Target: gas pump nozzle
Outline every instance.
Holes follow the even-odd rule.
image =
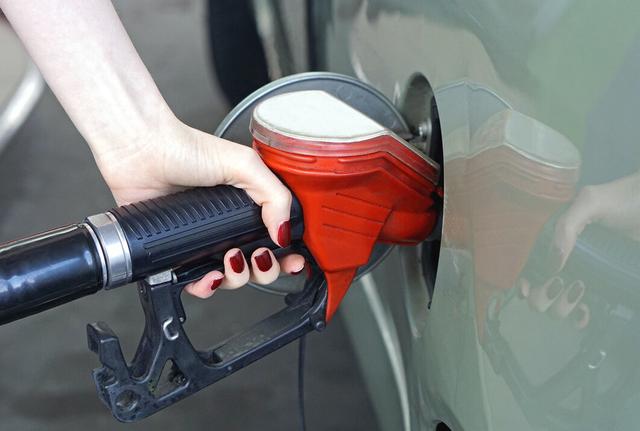
[[[321,330],[332,317],[359,268],[366,264],[376,243],[415,244],[425,239],[434,227],[438,216],[433,197],[439,177],[439,166],[411,147],[398,136],[340,100],[322,91],[301,91],[272,96],[256,106],[251,121],[253,146],[270,168],[286,183],[295,196],[291,212],[292,245],[284,251],[271,241],[261,219],[260,208],[241,190],[228,186],[192,189],[176,194],[120,207],[88,218],[83,222],[0,246],[0,322],[5,323],[97,291],[136,281],[146,321],[144,333],[132,362],[125,361],[118,338],[104,322],[89,324],[87,330],[89,347],[98,354],[102,366],[93,372],[99,395],[119,421],[139,420],[188,396],[276,350],[312,330]],[[294,250],[307,256],[312,270],[302,291],[286,298],[287,307],[210,350],[199,351],[192,346],[182,326],[186,319],[180,296],[184,286],[212,269],[220,268],[222,253],[233,246],[249,251],[264,245],[279,254]],[[165,363],[173,364],[168,380],[159,382]]]

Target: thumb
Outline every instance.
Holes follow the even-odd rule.
[[[229,142],[222,142],[229,147],[220,152],[225,155],[221,163],[225,172],[224,179],[225,183],[245,190],[256,203],[262,207],[262,218],[272,240],[281,247],[287,247],[290,242],[290,227],[289,222],[292,198],[292,194],[271,170],[267,167],[259,156],[252,148]]]
[[[561,269],[564,265],[574,247],[578,237],[585,228],[585,227],[599,218],[602,211],[603,201],[598,190],[597,186],[586,186],[580,192],[577,197],[569,208],[557,221],[555,227],[555,235],[551,253],[555,261],[556,268]]]

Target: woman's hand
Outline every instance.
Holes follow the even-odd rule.
[[[228,184],[244,189],[262,208],[263,220],[273,241],[282,246],[288,245],[291,194],[266,166],[252,149],[223,140],[189,127],[178,120],[167,105],[135,49],[109,0],[0,0],[0,6],[38,66],[48,84],[77,128],[89,144],[99,167],[118,204],[123,204],[164,195],[188,187]],[[226,252],[224,273],[217,271],[208,273],[199,281],[187,286],[186,291],[200,297],[209,297],[217,287],[238,288],[250,280],[266,285],[276,279],[280,271],[295,273],[304,269],[304,258],[298,255],[287,256],[278,263],[269,249],[258,249],[252,253],[249,266],[238,248]]]
[[[272,240],[282,247],[287,247],[290,237],[289,218],[291,203],[291,193],[267,167],[253,149],[224,140],[187,126],[174,118],[141,138],[126,145],[99,146],[94,155],[105,180],[119,206],[179,191],[187,187],[208,186],[227,184],[246,190],[250,197],[262,207],[262,217]],[[251,281],[260,284],[268,284],[274,281],[280,273],[296,274],[303,270],[305,262],[301,255],[289,255],[277,261],[271,251],[265,248],[256,249],[251,256],[243,256],[237,247],[226,252],[224,259],[224,272],[214,271],[207,274],[201,280],[186,286],[187,292],[202,298],[210,297],[216,288],[237,288]]]
[[[556,222],[554,241],[551,252],[559,270],[564,266],[574,247],[578,237],[587,226],[592,223],[598,223],[636,240],[640,241],[640,173],[636,173],[608,183],[583,187],[569,208]]]
[[[590,321],[590,308],[583,299],[589,286],[582,280],[565,280],[562,270],[571,254],[580,235],[589,224],[597,223],[619,232],[628,237],[640,241],[640,172],[605,184],[593,185],[582,188],[570,206],[556,221],[554,235],[549,252],[549,278],[541,285],[532,285],[526,276],[517,281],[521,296],[526,298],[532,308],[540,312],[549,312],[554,316],[561,318],[572,316],[577,328],[584,329]]]

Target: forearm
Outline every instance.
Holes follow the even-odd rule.
[[[176,121],[135,49],[109,0],[0,0],[0,6],[21,38],[49,85],[75,125],[91,147],[98,162],[110,154],[131,151],[130,146],[151,144],[150,135],[168,123]]]

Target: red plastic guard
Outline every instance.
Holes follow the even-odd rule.
[[[266,127],[255,114],[252,122],[253,146],[270,168],[289,186],[302,205],[305,228],[303,239],[319,266],[324,271],[328,286],[327,322],[332,317],[351,283],[358,267],[367,263],[376,241],[393,244],[417,244],[426,238],[434,228],[437,218],[433,197],[439,173],[439,165],[420,156],[398,137],[380,126],[382,132],[362,138],[349,140],[349,151],[338,151],[341,155],[332,157],[331,149],[336,147],[336,141],[324,142],[316,138],[295,136],[274,129],[273,125]],[[315,152],[320,155],[300,154],[313,147],[323,150]],[[292,148],[304,148],[296,153]]]

